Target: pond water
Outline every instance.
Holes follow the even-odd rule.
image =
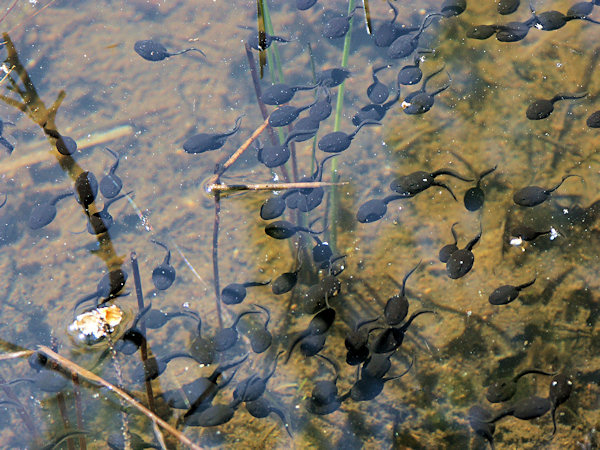
[[[2,147],[0,192],[8,197],[0,212],[0,296],[3,305],[0,332],[3,355],[47,346],[74,363],[119,386],[199,446],[235,448],[490,448],[484,430],[497,448],[597,448],[599,381],[598,336],[598,130],[585,122],[600,106],[598,72],[600,25],[568,16],[565,25],[549,32],[544,11],[566,12],[575,1],[535,1],[537,20],[524,1],[512,15],[499,15],[496,2],[469,2],[458,16],[436,17],[443,1],[396,2],[398,34],[426,24],[418,40],[419,65],[427,82],[425,93],[437,92],[432,108],[423,114],[409,114],[422,83],[403,87],[380,124],[362,127],[347,149],[323,165],[324,200],[308,214],[289,207],[279,219],[320,234],[299,231],[286,240],[269,237],[259,211],[266,199],[299,196],[269,185],[294,183],[315,172],[315,161],[330,155],[317,148],[321,138],[335,130],[354,132],[353,115],[368,103],[373,68],[394,99],[399,69],[415,63],[415,52],[396,60],[368,34],[363,9],[356,9],[348,38],[326,39],[323,28],[352,8],[346,1],[322,1],[302,12],[294,2],[264,2],[276,39],[269,49],[260,86],[263,92],[274,82],[314,87],[314,72],[341,67],[346,47],[349,76],[342,86],[328,88],[334,113],[320,124],[317,138],[291,144],[293,155],[283,168],[267,168],[259,160],[258,140],[265,150],[290,132],[287,127],[264,131],[217,180],[239,188],[219,194],[218,280],[214,268],[215,195],[206,192],[207,181],[264,121],[244,44],[257,24],[257,2],[146,0],[83,2],[78,1],[4,1],[3,71],[20,62],[1,83],[0,114],[12,153]],[[33,381],[4,384],[0,408],[1,447],[122,448],[125,435],[133,448],[142,448],[142,440],[161,448],[149,418],[80,373],[77,384],[60,376],[69,370],[50,362],[36,369],[25,357],[1,360],[0,375],[7,382],[24,378]],[[100,182],[115,161],[105,146],[121,157],[116,171],[128,196],[109,207],[115,222],[106,233],[90,234],[85,209],[70,196],[57,202],[57,218],[39,230],[27,225],[35,205],[72,190],[76,176],[91,170]],[[151,384],[155,402],[149,406],[139,353],[109,352],[109,340],[119,347],[128,328],[142,327],[130,254],[136,252],[145,305],[164,312],[186,312],[145,333],[148,355],[163,358],[181,351],[197,359],[175,358]],[[78,301],[98,290],[102,277],[117,269],[128,273],[124,289],[103,304],[118,306],[124,315],[108,339],[86,345],[70,327],[77,315],[94,308],[93,299],[78,306]],[[233,418],[216,427],[183,423],[186,410],[169,407],[166,392],[183,393],[182,387],[246,356],[244,363],[224,371],[215,400],[195,407],[213,420],[231,412]],[[415,182],[440,169],[462,177],[439,173],[430,189],[389,202],[384,216],[365,224],[356,219],[362,204],[394,194],[389,184],[416,171],[426,171]],[[519,420],[511,405],[550,395],[551,375],[566,374],[573,391],[557,404],[555,434],[550,411],[532,420]],[[247,377],[269,373],[280,350],[278,364],[262,397],[276,412],[264,418],[252,417],[248,405],[232,403],[233,392]],[[391,361],[390,369],[369,379],[366,364],[348,365],[345,339],[357,324],[371,319],[366,356],[373,361]],[[297,269],[298,282],[290,292],[275,296],[270,285],[252,286],[241,304],[218,307],[215,293],[231,283],[268,282]],[[452,242],[452,226],[460,249],[468,247],[474,256],[473,268],[458,278],[437,258],[441,247]],[[532,368],[552,374],[528,374],[519,379],[514,397],[494,405],[486,400],[486,386]],[[227,133],[240,125],[220,149],[194,154],[184,151],[184,143],[199,133]],[[240,338],[231,349],[216,353],[211,364],[204,364],[222,322],[228,328],[246,310],[238,325]],[[528,35],[515,42],[501,42],[492,34],[516,33],[523,28],[497,26],[487,40],[471,39],[474,25],[523,22]],[[533,208],[515,204],[513,194],[530,184],[551,190],[568,174],[575,174]],[[193,47],[200,50],[149,62],[133,50],[136,40],[160,41],[171,54]],[[165,244],[177,277],[167,290],[154,289],[152,273],[164,261],[166,250],[152,240]],[[425,310],[406,328],[391,317],[392,306],[407,306],[400,293],[404,276],[418,265],[405,283],[410,315]],[[480,210],[468,211],[462,199],[481,173],[497,167],[480,181],[486,199]],[[395,17],[389,2],[368,1],[370,19],[375,30]],[[488,297],[499,286],[524,284],[536,279],[508,304],[491,304]],[[554,111],[542,120],[529,120],[525,112],[535,99],[554,99]],[[272,343],[264,353],[252,351],[267,316],[262,308],[270,310]],[[325,88],[298,91],[289,104],[302,107],[327,96]],[[323,269],[313,259],[313,248],[322,241],[340,258]],[[339,394],[319,405],[312,390],[335,378]],[[66,157],[55,150],[57,136],[69,136],[78,143],[78,152]],[[491,425],[468,413],[477,404],[492,416],[509,413]],[[523,225],[544,233],[533,241],[519,242],[516,230]],[[330,313],[336,311],[332,325],[307,328],[312,318]],[[310,342],[326,338],[319,353],[330,360],[304,355]],[[375,389],[386,379],[381,393],[361,402],[362,385]],[[167,448],[184,445],[170,432],[162,432]],[[44,113],[63,92],[67,94],[53,117]],[[88,214],[103,210],[107,198],[100,194]],[[62,386],[49,393],[47,376]],[[242,192],[238,186],[256,184],[262,188]],[[600,20],[599,5],[588,16]],[[256,65],[260,53],[250,50]],[[558,95],[582,98],[558,100]]]

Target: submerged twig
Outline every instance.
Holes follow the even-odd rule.
[[[76,412],[76,418],[78,430],[84,430],[83,421],[80,384],[78,376],[76,373],[72,373],[72,378],[74,393]],[[87,444],[85,436],[85,433],[78,433],[79,437],[79,444],[80,450],[87,450]]]
[[[83,368],[64,357],[56,353],[46,346],[40,345],[38,350],[65,368],[95,383],[99,384],[112,391],[151,420],[170,433],[183,444],[188,446],[193,449],[198,450],[202,449],[198,445],[194,444],[189,438],[156,415],[125,392],[97,375]]]
[[[0,355],[0,361],[3,360],[13,359],[27,357],[28,357],[35,352],[31,350],[25,350],[23,351],[19,351],[7,354]]]
[[[130,257],[138,305],[138,311],[141,313],[145,308],[138,262],[136,252],[131,252]],[[140,346],[140,352],[145,374],[148,374],[150,370],[148,366],[148,352],[146,340],[143,339]],[[155,411],[154,399],[151,381],[146,379],[145,384],[148,401],[148,405],[151,411]],[[142,336],[146,336],[145,319],[142,317],[139,323],[139,328]]]
[[[218,262],[218,239],[220,220],[220,192],[216,191],[214,196],[215,200],[215,217],[213,231],[213,247],[212,254],[214,283],[216,299],[216,307],[218,315],[219,325],[219,329],[223,329],[223,324],[221,302],[220,286]]]
[[[329,242],[334,252],[337,247],[337,209],[339,205],[338,194],[334,186],[331,192],[331,210],[329,211],[331,219],[329,231],[330,237]],[[334,131],[339,131],[341,122],[345,85],[345,81],[340,84],[338,89],[334,122]],[[343,51],[341,68],[347,67],[348,63],[352,30],[353,27],[354,17],[349,20],[349,29],[345,36]],[[331,177],[334,182],[338,180],[337,167],[337,157],[331,162]],[[348,5],[348,15],[354,10],[355,0],[349,0]]]

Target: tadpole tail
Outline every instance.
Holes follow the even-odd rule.
[[[284,360],[284,364],[287,364],[291,356],[294,349],[298,344],[298,343],[311,334],[306,330],[299,334],[299,335],[293,342],[289,349],[287,353],[286,359]]]
[[[435,312],[430,310],[424,310],[413,313],[406,322],[400,329],[404,334],[408,329],[413,321],[419,316],[426,313],[430,313],[435,314]]]
[[[392,194],[394,195],[390,195],[382,199],[382,202],[386,205],[392,201],[394,201],[400,199],[410,198],[414,196],[412,195],[398,194]]]
[[[240,359],[229,364],[223,366],[219,365],[215,370],[213,374],[209,378],[213,379],[214,378],[215,380],[225,371],[238,366],[247,360],[249,354],[246,354],[245,356]]]
[[[423,260],[420,260],[415,267],[408,272],[404,277],[402,281],[402,286],[401,293],[403,297],[405,294],[405,285],[407,280],[419,267],[422,261]]]
[[[580,176],[575,174],[567,174],[569,175],[565,175],[559,183],[554,187],[545,191],[545,192],[549,193],[553,192],[559,188],[564,182],[567,179],[573,177],[577,177],[582,179],[583,181],[583,177]]]
[[[454,239],[454,245],[457,245],[458,239],[457,234],[455,230],[455,226],[459,223],[458,222],[454,222],[451,227],[451,233]]]
[[[439,182],[434,182],[432,185],[444,188],[445,189],[450,193],[455,201],[458,201],[455,195],[451,189],[450,188],[450,187],[443,183]]]
[[[557,101],[565,100],[578,99],[582,98],[588,95],[588,93],[586,92],[581,92],[583,93],[572,94],[564,93],[555,95],[550,101],[553,103]]]
[[[173,56],[183,54],[191,51],[195,51],[201,53],[205,58],[206,56],[206,55],[201,49],[195,48],[189,48],[175,53],[171,53],[170,56]]]
[[[513,408],[508,408],[503,411],[500,412],[495,416],[487,420],[482,420],[482,422],[487,423],[494,423],[503,418],[509,415],[513,414],[514,411]]]
[[[390,24],[392,24],[396,21],[398,14],[398,9],[394,6],[390,0],[387,1],[387,2],[390,7],[393,11],[393,17],[391,21],[390,20]]]
[[[243,286],[247,288],[248,287],[266,286],[267,285],[271,283],[271,280],[269,280],[265,282],[254,281],[256,282],[249,282],[243,283]]]
[[[492,173],[496,170],[498,166],[496,164],[495,166],[480,173],[478,177],[478,186],[481,180],[481,179],[488,175]]]
[[[422,92],[426,92],[426,88],[427,84],[430,80],[432,78],[443,71],[445,67],[445,65],[442,66],[442,67],[428,75],[424,78],[421,89]]]
[[[427,24],[428,19],[429,19],[433,17],[444,17],[444,14],[440,13],[431,13],[427,15],[426,15],[422,22],[421,26],[415,36],[420,38],[420,36],[426,28],[430,26],[433,21],[428,22]]]
[[[522,284],[518,286],[516,286],[516,289],[519,291],[530,286],[534,284],[537,278],[536,276],[535,278],[528,282]],[[547,374],[547,373],[539,371],[534,371],[532,372],[525,372],[528,373],[538,373]]]
[[[271,412],[275,414],[279,417],[283,424],[290,438],[293,438],[289,425],[286,419],[284,414],[280,409],[275,407],[271,405],[269,405],[269,412]]]
[[[482,225],[480,221],[480,230],[477,236],[476,236],[470,241],[468,243],[465,248],[467,250],[471,251],[472,249],[477,243],[480,239],[482,235]]]
[[[534,369],[536,368],[532,369],[527,369],[520,372],[512,379],[516,381],[519,379],[523,376],[529,374],[538,374],[548,376],[552,376],[556,374],[544,371],[540,369]]]
[[[232,130],[226,133],[223,133],[223,137],[228,137],[234,134],[239,130],[241,125],[242,119],[245,115],[246,114],[242,114],[236,119],[234,127]]]
[[[351,139],[355,136],[362,127],[366,125],[381,125],[381,122],[371,119],[368,119],[364,120],[355,128],[354,132],[349,135]]]
[[[463,176],[451,169],[445,168],[434,171],[431,175],[435,178],[440,175],[448,175],[461,180],[463,181],[470,182],[475,181],[474,179]]]

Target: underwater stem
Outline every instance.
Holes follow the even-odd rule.
[[[339,204],[338,192],[334,185],[331,192],[330,227],[330,236],[329,243],[334,251],[337,247],[337,215]],[[338,93],[336,103],[336,109],[334,125],[334,131],[339,131],[341,122],[343,103],[345,84],[345,80],[338,88]],[[348,64],[351,36],[354,20],[353,16],[349,22],[349,29],[345,36],[343,50],[341,67],[345,68]],[[331,176],[332,182],[337,182],[337,158],[334,158],[331,164]],[[348,15],[354,10],[355,0],[349,0],[348,7]]]
[[[213,232],[213,249],[212,253],[213,259],[213,271],[216,300],[216,305],[219,323],[219,329],[223,329],[223,323],[220,290],[219,276],[218,259],[218,241],[220,218],[220,192],[216,191],[214,196],[215,200],[215,216]]]
[[[130,257],[138,305],[138,311],[143,311],[145,307],[144,303],[143,294],[136,251],[132,251]],[[149,373],[148,360],[148,350],[146,341],[144,338],[140,346],[140,354],[145,373]],[[148,405],[151,411],[155,412],[154,398],[152,386],[150,381],[146,380],[145,384],[148,401]],[[144,337],[146,336],[146,330],[144,317],[143,316],[139,323],[139,327],[140,331]]]

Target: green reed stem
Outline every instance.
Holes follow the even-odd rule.
[[[330,227],[330,236],[329,243],[335,251],[337,247],[337,210],[339,206],[339,195],[335,185],[333,186],[331,192]],[[345,80],[338,88],[334,126],[334,130],[339,132],[342,114]],[[349,29],[345,36],[342,58],[342,62],[341,66],[344,68],[348,66],[352,28],[353,28],[354,16],[349,23]],[[331,176],[332,182],[338,182],[337,169],[337,158],[334,158],[331,164]],[[355,0],[349,0],[348,7],[348,15],[354,10],[355,4]]]
[[[273,67],[277,69],[277,79],[280,84],[284,81],[280,56],[278,50],[277,45],[274,41],[267,51],[267,57],[269,64],[269,70],[271,71]],[[267,0],[262,0],[263,10],[266,32],[270,35],[274,35],[274,32],[269,10]],[[273,72],[271,72],[272,79],[275,80]],[[275,61],[275,65],[272,64],[272,59],[276,60]]]

